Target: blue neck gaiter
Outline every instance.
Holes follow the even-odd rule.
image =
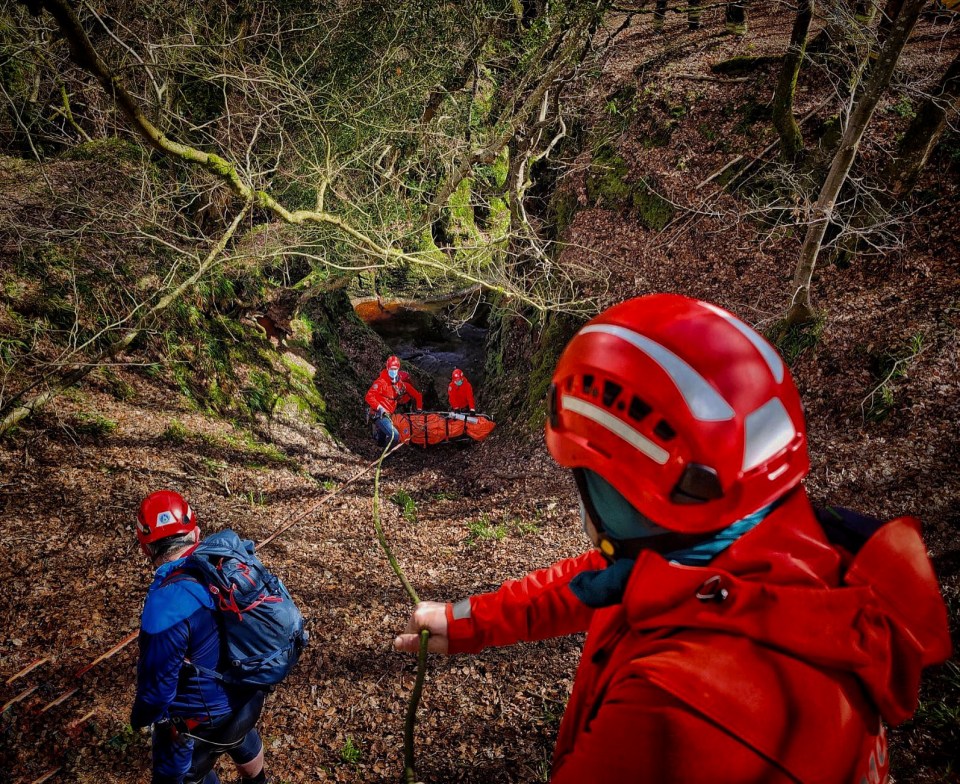
[[[592,505],[601,519],[604,532],[612,539],[623,540],[651,537],[668,531],[642,515],[611,485],[596,473],[585,469],[584,476]],[[604,569],[578,574],[570,583],[571,589],[578,598],[590,607],[604,607],[620,602],[634,563],[633,559],[619,558]],[[774,502],[689,547],[663,554],[666,560],[688,566],[704,566],[765,519],[777,503]]]

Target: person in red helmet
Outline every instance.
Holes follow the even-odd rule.
[[[194,512],[181,494],[165,489],[146,496],[139,508],[136,530],[141,550],[157,570],[142,610],[136,695],[130,721],[134,730],[152,725],[153,766],[151,784],[217,784],[220,780],[212,767],[224,752],[230,756],[240,774],[242,784],[266,784],[262,741],[255,727],[263,707],[265,692],[259,689],[231,688],[213,675],[221,665],[221,633],[209,591],[194,580],[169,579],[199,545],[201,537]]]
[[[395,356],[389,356],[384,368],[366,393],[365,400],[369,407],[374,425],[373,431],[375,440],[381,448],[391,447],[400,442],[400,435],[390,418],[399,405],[412,402],[416,411],[422,410],[422,396],[409,380],[409,374],[402,370],[399,358]]]
[[[476,408],[472,386],[465,376],[461,369],[457,368],[452,371],[451,378],[447,391],[450,409],[456,412],[474,412]]]
[[[887,523],[843,509],[814,510],[801,483],[810,466],[801,398],[782,358],[764,338],[729,312],[685,296],[661,294],[629,300],[600,313],[574,336],[559,360],[548,395],[547,447],[558,463],[574,472],[584,527],[595,549],[455,603],[422,602],[393,644],[399,651],[417,651],[419,630],[430,630],[429,650],[451,654],[587,631],[586,642],[553,754],[552,782],[636,782],[813,782],[855,784],[886,781],[889,766],[885,726],[901,723],[915,711],[922,668],[949,658],[951,647],[944,604],[915,519],[903,516]]]

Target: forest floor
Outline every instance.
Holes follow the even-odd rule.
[[[119,400],[97,376],[0,446],[0,579],[7,594],[0,610],[0,701],[16,700],[0,717],[0,766],[4,780],[31,782],[60,767],[56,780],[104,784],[148,780],[149,738],[129,728],[137,645],[128,645],[78,678],[73,674],[134,631],[151,571],[137,549],[133,528],[137,503],[148,491],[173,486],[187,494],[205,532],[229,527],[259,541],[324,498],[328,500],[262,550],[264,562],[281,575],[307,616],[312,641],[292,675],[268,701],[262,724],[270,771],[281,781],[395,782],[402,772],[403,720],[415,670],[415,658],[391,650],[412,608],[377,544],[373,524],[373,470],[348,483],[377,457],[360,426],[333,439],[315,428],[282,417],[246,430],[194,411],[170,384],[135,371],[117,370],[132,392]],[[926,537],[949,604],[955,639],[960,592],[960,456],[954,432],[960,419],[958,215],[956,168],[945,159],[933,164],[901,233],[904,244],[880,257],[821,267],[814,296],[827,315],[817,340],[792,364],[807,407],[813,468],[807,485],[812,496],[882,516],[914,514],[924,519]],[[657,39],[641,16],[614,41],[597,93],[581,97],[585,105],[604,108],[625,86],[654,97],[632,113],[618,107],[610,138],[629,165],[628,182],[644,178],[680,210],[658,235],[645,228],[633,213],[590,203],[583,181],[569,180],[581,204],[569,231],[567,258],[610,274],[598,287],[607,302],[653,290],[677,291],[718,302],[763,330],[784,312],[801,237],[744,217],[752,204],[700,184],[736,154],[755,154],[774,137],[768,122],[744,118],[772,95],[776,66],[753,69],[746,82],[715,75],[709,65],[737,56],[781,54],[790,26],[775,13],[755,18],[745,38],[724,35],[714,12],[704,12],[704,30],[688,33],[677,14],[668,17],[667,36]],[[501,429],[472,448],[402,449],[382,468],[382,522],[395,553],[422,599],[455,600],[584,549],[572,482],[550,460],[541,442]],[[583,639],[571,637],[465,657],[431,658],[417,727],[418,775],[425,782],[543,782]],[[956,748],[960,674],[954,663],[928,676],[919,718],[893,733],[894,778],[914,782],[956,781]],[[904,63],[910,78],[931,81],[955,53],[958,33],[924,22]],[[893,137],[904,117],[882,105],[870,135]],[[799,114],[821,103],[823,85],[800,83]],[[650,133],[675,119],[669,140],[651,147]],[[47,660],[25,675],[15,674],[42,658]]]

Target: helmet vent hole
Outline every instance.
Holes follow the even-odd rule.
[[[603,394],[602,401],[604,406],[608,408],[612,406],[614,402],[619,395],[622,389],[620,385],[610,381],[605,381],[603,387]]]
[[[628,411],[629,417],[637,421],[640,421],[650,414],[653,408],[637,397],[633,396],[630,403]]]
[[[654,428],[654,433],[661,441],[668,441],[672,439],[676,436],[676,432],[665,420],[661,419]]]
[[[583,375],[583,392],[586,394],[590,394],[593,390],[594,376],[590,374]]]

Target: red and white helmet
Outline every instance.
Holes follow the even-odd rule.
[[[462,370],[456,367],[452,372],[451,379],[454,382],[460,381],[464,380],[464,374]]]
[[[589,469],[602,476],[643,515],[671,531],[694,534],[719,530],[767,505],[797,485],[810,470],[801,397],[784,362],[774,348],[753,329],[720,307],[679,295],[657,294],[632,299],[606,310],[583,327],[565,348],[554,373],[548,399],[547,446],[559,465]]]
[[[394,355],[392,355],[387,358],[386,363],[386,369],[389,370],[394,369],[399,370],[401,366],[401,363],[398,357]]]
[[[151,556],[149,546],[162,539],[187,533],[197,529],[195,516],[190,506],[179,493],[169,490],[161,490],[148,495],[141,503],[137,517],[137,537],[142,550],[147,556]]]

